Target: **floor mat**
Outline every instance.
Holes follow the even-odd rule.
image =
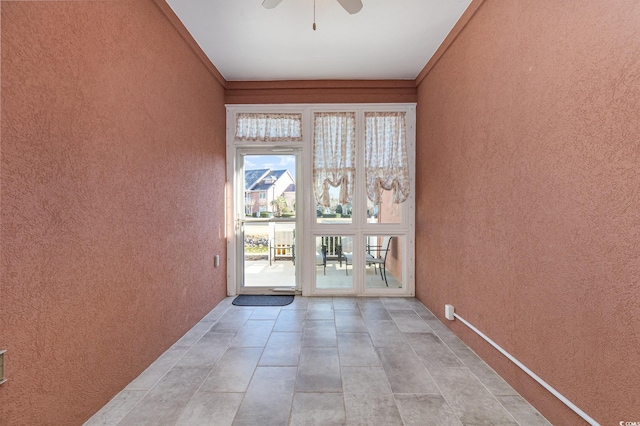
[[[283,306],[288,305],[292,303],[294,299],[294,295],[239,295],[233,300],[232,304],[239,306]]]

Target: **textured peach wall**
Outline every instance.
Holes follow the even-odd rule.
[[[4,425],[60,425],[81,424],[164,351],[226,295],[225,267],[213,268],[214,254],[225,258],[224,226],[225,126],[224,92],[219,82],[151,0],[124,1],[2,2],[2,48],[1,235],[2,247],[0,348],[7,348],[8,383],[0,387],[0,423]]]
[[[445,303],[452,303],[459,314],[487,334],[601,424],[639,420],[640,346],[640,143],[640,4],[635,0],[569,2],[486,0],[419,86],[417,120],[417,259],[417,297],[442,318]],[[457,321],[448,324],[556,425],[582,424],[577,416]]]

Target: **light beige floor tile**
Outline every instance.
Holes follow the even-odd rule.
[[[518,425],[515,420],[498,401],[479,381],[468,368],[448,368],[433,373],[434,378],[443,395],[463,424],[484,425]]]
[[[552,426],[538,411],[519,395],[509,395],[507,396],[497,396],[498,400],[516,420],[520,425],[533,426]]]
[[[347,425],[352,426],[402,426],[403,424],[392,394],[353,394],[345,393],[344,396]]]
[[[338,352],[337,347],[303,347],[301,351],[300,360],[296,385],[296,391],[309,392],[342,392],[342,386]]]
[[[413,393],[433,395],[440,395],[436,385],[424,366],[413,350],[400,347],[386,347],[382,348],[377,348],[378,354],[392,389],[394,393]]]
[[[221,301],[218,305],[207,314],[200,322],[214,322],[218,320],[227,310],[230,307],[234,297],[227,297]]]
[[[281,310],[281,307],[275,306],[262,306],[260,307],[256,307],[255,309],[249,318],[251,320],[276,320]]]
[[[258,367],[250,384],[233,424],[239,426],[273,426],[287,425],[290,415],[292,405],[297,368],[293,367]]]
[[[354,311],[353,310],[359,311],[357,302],[357,298],[353,297],[334,297],[332,302],[334,307],[334,311],[344,310]]]
[[[401,298],[381,298],[381,301],[387,310],[391,311],[394,310],[413,310],[412,305],[410,301],[415,299]]]
[[[118,424],[128,413],[143,397],[146,393],[146,391],[128,391],[124,390],[117,395],[106,405],[86,422],[83,426],[109,426]]]
[[[339,310],[335,312],[335,320],[336,330],[339,332],[368,332],[368,331],[361,314],[359,310],[349,311],[351,310]]]
[[[438,370],[443,368],[460,367],[464,367],[464,365],[456,355],[433,333],[404,333],[410,345],[416,353],[425,366],[429,371]]]
[[[314,320],[306,319],[302,347],[337,347],[337,339],[335,326],[335,322],[332,320]]]
[[[421,318],[412,310],[389,310],[389,313],[400,330],[405,333],[427,333],[432,331],[425,321]]]
[[[128,384],[125,390],[149,390],[182,358],[187,351],[187,348],[174,348],[172,347],[166,351],[134,380]]]
[[[297,392],[294,397],[290,426],[339,426],[345,424],[345,414],[343,397],[341,393],[301,393]]]
[[[302,337],[303,333],[293,332],[272,332],[271,335],[260,360],[259,365],[264,366],[297,366],[299,362],[300,351],[302,344]]]
[[[365,322],[375,321],[392,320],[392,319],[387,310],[382,303],[378,301],[379,302],[359,303],[360,310]]]
[[[403,333],[399,330],[394,321],[390,320],[382,320],[378,321],[372,321],[366,323],[368,331],[371,337],[373,343],[376,348],[385,347],[406,347],[409,351],[410,349],[409,345]]]
[[[273,329],[274,332],[301,332],[304,330],[306,314],[306,310],[286,310],[282,309],[277,319]]]
[[[259,360],[262,354],[262,348],[248,347],[229,347],[220,360],[213,369],[202,386],[202,390],[208,392],[245,392],[252,377]]]
[[[118,426],[134,426],[168,424],[174,424],[181,414],[206,377],[210,369],[205,367],[174,367],[138,402],[120,422]]]
[[[456,349],[455,353],[461,360],[482,383],[495,395],[518,395],[518,393],[501,377],[489,366],[470,349]]]
[[[230,332],[237,333],[242,328],[253,312],[254,308],[248,308],[242,307],[242,308],[231,306],[225,313],[212,327],[210,331],[219,332]]]
[[[224,353],[227,347],[233,338],[235,333],[224,332],[224,333],[211,331],[206,334],[177,362],[176,366],[204,366],[213,367]]]
[[[307,311],[307,320],[333,320],[334,318],[333,307],[332,302],[310,302]]]
[[[451,408],[442,396],[438,396],[414,394],[395,394],[395,400],[402,418],[405,426],[462,426],[462,424],[453,412]]]
[[[337,333],[340,362],[341,367],[350,366],[380,366],[380,361],[374,348],[370,337],[368,333]]]
[[[212,322],[203,322],[201,321],[194,326],[173,345],[173,347],[190,347],[194,345],[205,333],[207,333],[212,326]]]
[[[248,320],[238,332],[230,344],[230,346],[249,347],[264,347],[268,340],[276,320]]]
[[[232,424],[238,409],[244,397],[244,393],[215,393],[205,392],[201,390],[197,392],[187,406],[175,426],[201,426],[206,425],[227,426]]]
[[[311,298],[296,295],[293,302],[291,304],[283,306],[282,309],[285,310],[306,310],[308,307],[309,299]]]
[[[341,367],[343,387],[343,392],[353,394],[371,394],[375,395],[392,393],[387,377],[384,371],[381,367]]]

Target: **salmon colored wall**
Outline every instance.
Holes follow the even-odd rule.
[[[602,425],[639,420],[640,346],[640,191],[640,4],[635,0],[572,2],[486,0],[419,85],[417,116],[417,259],[417,296],[556,425],[582,424],[577,416],[459,322],[443,320],[445,302],[454,305],[458,314],[480,329]]]
[[[316,80],[314,81],[231,81],[226,84],[226,94],[225,101],[229,104],[272,104],[295,103],[412,103],[416,102],[417,91],[413,80],[375,80],[371,81],[361,80],[340,80],[336,81]]]
[[[214,254],[226,259],[224,235],[225,125],[224,88],[152,0],[88,1],[2,2],[1,241],[2,245],[0,349],[7,349],[7,382],[0,387],[0,423],[4,425],[80,425],[152,362],[226,295],[226,267],[213,268]]]

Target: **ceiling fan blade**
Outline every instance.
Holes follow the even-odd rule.
[[[337,0],[342,7],[350,14],[356,14],[362,9],[363,5],[361,0]]]
[[[268,9],[272,9],[276,7],[277,5],[281,3],[282,0],[264,0],[262,4],[264,8]]]

